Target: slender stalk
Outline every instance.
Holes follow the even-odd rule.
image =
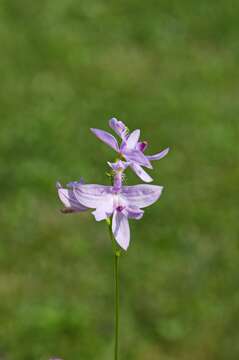
[[[117,251],[114,255],[114,267],[115,287],[115,345],[114,360],[118,360],[118,355],[119,351],[118,350],[119,330],[119,283],[118,279],[119,261],[119,257],[120,255]]]
[[[112,224],[111,219],[108,219],[107,223],[108,223],[109,228],[109,232],[112,243],[114,258],[114,275],[115,295],[114,308],[115,328],[115,335],[114,354],[114,360],[118,360],[119,350],[119,258],[121,253],[116,244],[115,241],[111,226]]]

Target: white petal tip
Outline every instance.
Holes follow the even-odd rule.
[[[122,250],[123,249],[125,251],[127,251],[129,246],[129,243],[127,246],[123,244],[121,244],[118,242],[117,242],[116,238],[115,240]]]

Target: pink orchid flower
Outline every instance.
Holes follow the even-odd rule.
[[[122,121],[118,121],[116,118],[112,118],[109,122],[109,125],[116,133],[122,140],[120,146],[114,136],[107,132],[99,129],[92,128],[91,130],[98,138],[109,146],[113,149],[118,153],[120,157],[126,160],[133,171],[145,182],[150,182],[154,179],[141,167],[143,166],[152,169],[151,161],[159,160],[166,156],[169,152],[169,148],[166,149],[156,154],[152,155],[145,155],[144,152],[148,146],[148,144],[146,141],[142,142],[139,141],[140,135],[140,131],[138,128],[131,133],[128,132],[128,128],[126,126]]]
[[[142,209],[152,204],[158,200],[164,187],[153,185],[143,184],[132,186],[123,186],[119,187],[116,180],[114,186],[109,186],[93,184],[84,184],[75,182],[71,188],[63,188],[58,185],[58,196],[65,206],[64,212],[75,212],[84,211],[88,209],[95,209],[92,213],[97,221],[106,220],[112,216],[112,231],[117,242],[122,249],[127,250],[130,242],[130,231],[128,219],[141,219],[144,213]]]

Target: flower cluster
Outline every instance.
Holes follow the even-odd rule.
[[[129,130],[123,122],[113,118],[109,121],[109,125],[120,138],[121,144],[119,145],[115,137],[108,132],[98,129],[91,129],[92,132],[101,140],[117,152],[118,157],[115,163],[108,162],[113,174],[113,181],[111,186],[92,184],[85,184],[83,180],[71,182],[64,189],[59,182],[57,185],[58,195],[64,206],[63,213],[81,212],[90,209],[95,209],[92,213],[97,221],[106,220],[110,219],[113,234],[116,241],[122,249],[127,250],[130,240],[130,231],[128,219],[141,219],[144,213],[142,209],[152,204],[159,199],[164,187],[148,184],[143,184],[132,186],[124,186],[123,183],[126,168],[130,167],[138,176],[143,182],[150,182],[153,180],[142,167],[152,169],[151,161],[160,159],[167,155],[169,148],[166,149],[154,155],[145,155],[145,151],[148,145],[146,141],[139,141],[141,131],[137,129],[130,133]]]

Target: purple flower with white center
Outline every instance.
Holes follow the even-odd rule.
[[[95,185],[97,184],[84,185],[83,180],[72,182],[67,184],[67,188],[63,188],[60,183],[57,183],[58,195],[65,207],[62,211],[65,213],[80,212],[88,210],[90,208],[95,209],[92,213],[97,221],[106,220],[112,216],[112,231],[117,242],[124,250],[127,250],[130,240],[130,232],[128,219],[141,219],[144,212],[142,208],[146,207],[157,201],[161,194],[163,189],[161,186],[151,185],[121,186],[124,175],[124,171],[127,167],[129,163],[119,160],[114,163],[108,163],[113,170],[114,178],[113,186]]]
[[[152,170],[152,166],[150,161],[159,160],[166,156],[170,149],[168,148],[156,154],[152,155],[145,155],[144,152],[148,146],[148,142],[139,142],[140,135],[140,131],[138,128],[131,133],[128,132],[128,128],[126,126],[122,121],[118,121],[116,118],[112,118],[109,122],[109,125],[116,133],[120,137],[122,141],[120,146],[114,136],[107,132],[99,129],[92,128],[91,131],[102,141],[108,145],[116,151],[119,155],[121,157],[126,160],[131,168],[142,180],[146,182],[150,182],[154,179],[142,168],[142,165]]]
[[[86,210],[88,208],[95,209],[92,213],[97,221],[106,220],[112,216],[112,231],[117,242],[123,250],[127,250],[130,240],[130,231],[128,219],[141,219],[144,212],[142,208],[149,206],[159,199],[163,189],[163,187],[154,185],[146,185],[142,184],[133,186],[123,186],[117,191],[114,186],[108,186],[93,184],[81,184],[79,183],[73,187],[71,191],[67,193],[67,204],[66,203],[66,197],[64,197],[63,202],[65,206],[69,204],[75,208],[84,206]],[[62,196],[60,198],[62,202]]]

